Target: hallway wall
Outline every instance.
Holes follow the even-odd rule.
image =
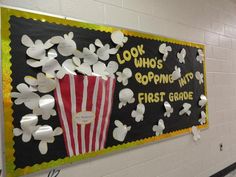
[[[201,132],[201,139],[198,143],[193,141],[191,135],[182,136],[157,143],[154,143],[136,148],[100,157],[82,162],[63,168],[58,177],[164,177],[207,177],[222,169],[236,161],[236,1],[230,0],[119,0],[52,0],[48,1],[44,0],[0,0],[1,4],[44,12],[69,17],[94,23],[119,26],[174,38],[184,40],[206,44],[207,84],[208,88],[209,110],[209,129],[205,130]],[[46,177],[48,172],[44,172],[33,176],[42,177]],[[223,145],[223,152],[219,147],[221,142]]]

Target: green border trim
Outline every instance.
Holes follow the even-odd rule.
[[[4,135],[5,141],[6,177],[16,177],[36,172],[50,168],[53,168],[70,163],[93,157],[111,152],[120,150],[156,141],[159,141],[168,138],[189,133],[191,132],[191,127],[184,129],[160,135],[161,136],[155,136],[140,140],[128,143],[107,148],[99,151],[88,153],[82,155],[70,157],[66,157],[66,158],[34,165],[21,168],[15,169],[14,160],[15,160],[14,153],[13,128],[14,128],[12,123],[13,119],[12,114],[13,112],[12,107],[12,103],[10,94],[12,89],[11,82],[12,81],[11,74],[11,63],[10,61],[11,57],[10,50],[11,52],[10,43],[10,32],[9,30],[10,26],[9,22],[10,16],[22,17],[28,19],[39,20],[43,22],[55,23],[57,24],[73,26],[90,30],[95,30],[110,33],[118,29],[122,31],[125,35],[143,38],[152,40],[156,40],[176,44],[193,47],[200,48],[205,52],[205,45],[177,40],[161,36],[129,30],[106,26],[98,25],[59,18],[38,14],[27,12],[6,8],[1,8],[2,28],[2,57],[3,79],[3,91],[4,113],[4,126],[5,130]],[[208,128],[209,123],[208,118],[208,103],[206,106],[207,123],[203,125],[197,126],[199,129],[203,129]],[[204,59],[204,81],[205,95],[207,95],[206,80],[206,65]]]

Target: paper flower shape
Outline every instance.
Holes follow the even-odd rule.
[[[164,43],[159,46],[159,51],[162,55],[163,53],[163,61],[166,61],[166,59],[168,56],[168,52],[171,52],[172,50],[171,46],[167,46],[166,43]]]
[[[198,103],[198,104],[201,108],[205,106],[207,102],[207,100],[206,96],[202,94],[200,97],[200,99]]]
[[[166,112],[164,113],[164,117],[170,117],[171,115],[172,112],[173,114],[173,109],[168,101],[166,101],[165,100],[164,105]]]
[[[26,83],[30,85],[30,87],[36,91],[38,90],[39,92],[43,93],[47,93],[53,91],[55,88],[55,80],[50,78],[48,78],[42,73],[38,73],[37,75],[37,79],[31,76],[25,76],[24,79]]]
[[[20,122],[21,129],[17,128],[15,128],[13,129],[13,133],[15,136],[19,136],[22,135],[22,141],[25,142],[29,142],[31,139],[33,132],[39,127],[35,125],[38,123],[38,116],[37,116],[33,114],[28,114],[24,116],[23,116]]]
[[[118,141],[123,142],[127,134],[127,132],[131,130],[131,126],[123,125],[123,123],[118,120],[115,120],[114,125],[115,123],[116,127],[113,131],[113,138]]]
[[[12,92],[11,95],[14,99],[15,98],[17,99],[13,102],[17,105],[21,105],[20,104],[24,103],[24,105],[28,108],[32,110],[36,107],[37,107],[39,102],[40,96],[37,94],[31,91],[33,90],[25,84],[23,83],[20,84],[16,86],[18,87],[16,87],[19,92]]]
[[[132,71],[128,68],[124,68],[122,72],[118,72],[116,73],[118,77],[117,76],[117,81],[120,82],[125,86],[128,84],[128,79],[132,77]]]
[[[58,71],[56,75],[58,79],[62,79],[65,75],[66,74],[76,75],[75,71],[77,68],[77,67],[73,61],[72,59],[68,59],[64,61],[62,65],[62,68]]]
[[[204,82],[203,79],[204,75],[203,77],[203,74],[198,71],[195,73],[196,80],[197,79],[198,80],[200,85]]]
[[[55,36],[50,39],[50,42],[53,44],[58,44],[57,48],[59,53],[64,56],[69,56],[73,54],[76,49],[76,44],[74,40],[72,40],[74,36],[73,32],[69,32],[67,36],[67,34],[64,34],[64,38],[60,36]]]
[[[161,135],[162,133],[163,135],[163,131],[165,128],[164,122],[161,118],[158,122],[158,125],[154,125],[153,128],[152,128],[156,135],[157,136]]]
[[[128,40],[128,37],[124,36],[124,34],[119,30],[115,31],[111,33],[111,38],[114,43],[121,47],[125,46],[124,45],[124,42],[125,44]]]
[[[56,111],[54,109],[55,104],[55,100],[53,96],[49,95],[45,95],[40,98],[38,107],[37,107],[33,109],[33,113],[37,115],[42,115],[42,117],[44,120],[48,120],[51,116],[55,116],[56,115]]]
[[[175,80],[179,80],[177,79],[181,78],[181,69],[179,67],[175,66],[175,69],[172,73],[172,79]]]
[[[191,104],[188,103],[184,103],[183,105],[183,109],[179,112],[179,115],[187,114],[189,117],[191,113],[190,109],[191,107]]]
[[[78,67],[76,67],[76,70],[81,73],[84,74],[88,75],[88,76],[92,75],[92,71],[91,66],[87,63],[83,63]]]
[[[201,111],[201,118],[198,120],[201,125],[205,124],[206,122],[206,115],[204,111]]]
[[[200,63],[202,63],[204,60],[204,54],[202,50],[200,49],[198,49],[198,54],[196,58],[196,60]]]
[[[102,79],[107,80],[107,76],[109,76],[109,74],[106,70],[106,65],[102,62],[98,61],[97,63],[93,65],[93,74],[92,72],[93,75],[102,77]]]
[[[42,72],[43,72],[48,76],[46,77],[54,78],[56,74],[54,73],[57,71],[61,69],[61,67],[57,60],[55,59],[57,56],[57,54],[55,50],[54,49],[50,49],[47,54],[49,56],[46,56],[40,60],[38,61],[33,59],[29,59],[26,61],[28,65],[34,68],[42,67]]]
[[[83,52],[80,52],[78,49],[75,53],[75,56],[79,58],[83,58],[84,59],[84,63],[86,63],[90,65],[92,65],[96,63],[97,63],[98,59],[97,53],[96,55],[95,53],[96,49],[94,44],[91,44],[90,43],[89,48],[84,47],[83,50]]]
[[[180,63],[185,63],[186,51],[183,47],[180,53],[179,51],[177,54],[177,58],[178,58]]]
[[[119,66],[117,62],[113,61],[110,61],[107,66],[106,70],[109,74],[109,77],[114,78],[115,78],[114,72],[115,73],[117,71]]]
[[[120,99],[119,108],[120,110],[124,105],[125,107],[127,103],[134,103],[135,100],[133,91],[132,90],[128,88],[126,88],[122,89],[119,93],[119,101]]]
[[[96,39],[95,41],[95,45],[100,48],[98,48],[96,53],[99,58],[104,61],[107,61],[109,58],[111,53],[112,54],[116,54],[118,50],[117,48],[110,48],[110,45],[108,44],[103,45],[101,41],[98,39]]]
[[[48,125],[43,125],[45,126],[40,126],[34,133],[33,135],[35,140],[39,140],[40,142],[38,147],[41,154],[46,154],[48,150],[48,143],[53,143],[55,141],[55,137],[53,136],[57,136],[62,134],[63,132],[61,128],[59,127],[58,127],[53,131],[52,127]]]
[[[44,43],[40,40],[38,38],[35,42],[35,44],[32,40],[28,35],[23,35],[21,39],[22,44],[28,47],[27,52],[26,50],[27,55],[35,59],[39,59],[39,60],[44,58],[46,54],[46,49],[48,49],[54,45],[49,41],[51,40],[49,40]]]
[[[200,140],[201,136],[200,138],[200,130],[198,130],[196,126],[192,126],[192,128],[193,140],[196,141]]]
[[[135,118],[136,123],[137,122],[143,121],[145,110],[145,105],[140,103],[139,105],[138,103],[136,110],[133,110],[131,114],[132,117]]]

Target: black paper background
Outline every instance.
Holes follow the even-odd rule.
[[[155,69],[139,68],[134,67],[133,58],[131,61],[119,66],[119,71],[126,67],[130,68],[133,73],[133,77],[129,80],[129,84],[125,87],[117,81],[114,96],[113,107],[106,145],[107,148],[121,143],[113,139],[112,134],[114,127],[115,129],[114,121],[119,119],[122,123],[132,127],[125,139],[124,143],[130,142],[154,136],[155,134],[152,130],[153,125],[157,124],[159,119],[163,119],[166,127],[164,133],[170,132],[190,127],[194,125],[199,125],[198,120],[202,109],[198,106],[198,102],[200,95],[204,93],[204,84],[200,85],[195,78],[188,84],[180,89],[178,83],[162,85],[149,84],[145,86],[138,84],[134,77],[135,72],[140,72],[145,75],[150,71],[157,73],[172,73],[175,65],[181,68],[182,77],[185,73],[199,71],[203,74],[203,65],[196,61],[197,52],[197,48],[168,43],[172,48],[172,52],[170,52],[162,70]],[[11,58],[12,68],[12,91],[17,91],[16,88],[17,85],[24,82],[24,76],[30,75],[35,77],[41,69],[32,68],[26,64],[27,55],[26,54],[27,47],[21,44],[21,39],[22,35],[27,34],[34,41],[40,38],[43,42],[56,35],[62,36],[72,31],[75,34],[73,40],[77,43],[77,48],[81,50],[84,47],[88,47],[90,43],[94,43],[95,39],[99,38],[103,43],[112,45],[109,33],[67,26],[21,18],[12,16],[10,19]],[[20,136],[14,137],[15,161],[16,168],[22,168],[36,164],[66,157],[66,150],[64,144],[63,136],[57,136],[55,142],[48,145],[48,153],[45,155],[41,155],[38,149],[39,141],[32,140],[27,143],[23,143]],[[138,103],[137,92],[160,92],[162,91],[166,92],[166,99],[169,92],[194,91],[194,101],[178,101],[171,104],[174,109],[174,113],[168,118],[164,117],[164,109],[163,102],[149,104],[145,104],[145,108],[144,121],[137,123],[131,116],[132,110],[135,110]],[[138,45],[143,44],[145,53],[142,57],[157,58],[161,60],[162,56],[158,51],[159,45],[163,43],[159,41],[134,37],[128,37],[128,42],[117,52],[122,55],[122,51]],[[118,95],[120,90],[126,87],[129,88],[135,93],[135,104],[128,104],[121,109],[118,109],[119,99]],[[17,105],[13,104],[13,115],[14,119],[13,123],[14,127],[20,127],[20,120],[23,115],[33,112],[23,105]],[[58,115],[47,120],[43,120],[39,116],[39,125],[50,125],[54,128],[60,126]],[[192,105],[190,117],[185,115],[179,116],[178,114],[181,109],[184,102],[188,102]],[[184,47],[187,53],[185,60],[185,64],[180,64],[176,56],[179,51]],[[60,64],[67,58],[63,57],[58,53],[58,60]],[[117,60],[115,55],[111,55],[110,60]]]

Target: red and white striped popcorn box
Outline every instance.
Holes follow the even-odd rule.
[[[110,78],[110,77],[106,80],[104,80],[100,77],[93,76],[75,75],[66,75],[64,78],[56,81],[56,88],[54,93],[55,95],[56,103],[61,125],[64,131],[64,140],[66,147],[68,156],[72,156],[86,153],[103,149],[105,145],[109,126],[113,100],[113,96],[115,88],[115,78]]]

